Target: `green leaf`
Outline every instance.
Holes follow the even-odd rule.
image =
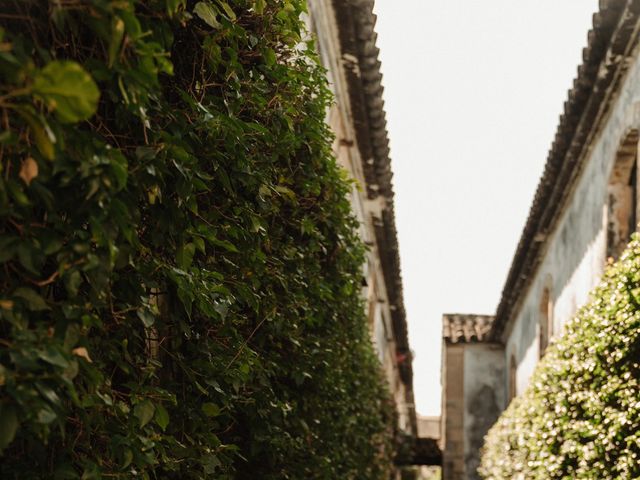
[[[208,475],[214,474],[216,470],[221,464],[220,459],[216,455],[212,454],[208,454],[203,456],[201,460],[204,472]]]
[[[46,302],[40,295],[30,288],[24,287],[20,287],[14,291],[13,296],[20,298],[27,302],[27,308],[32,311],[41,311],[50,309]]]
[[[18,247],[20,243],[19,237],[10,235],[0,237],[0,264],[10,260],[15,256]]]
[[[218,2],[230,20],[235,21],[237,18],[235,13],[231,8],[227,2],[219,0],[219,2]]]
[[[276,55],[274,50],[270,48],[267,48],[264,52],[265,62],[266,60],[267,65],[271,66],[275,65],[276,61]]]
[[[260,15],[262,15],[266,6],[266,0],[254,0],[254,4],[253,8],[256,13]]]
[[[295,201],[296,197],[295,192],[294,192],[290,189],[289,188],[284,186],[279,185],[275,187],[276,191],[287,197],[292,201]]]
[[[176,260],[178,267],[184,270],[188,269],[191,265],[195,254],[196,248],[194,243],[188,243],[183,245],[179,248],[176,256]]]
[[[239,251],[237,247],[230,242],[225,240],[221,240],[215,237],[207,237],[207,240],[214,245],[219,246],[231,252],[235,253],[239,253]]]
[[[217,19],[218,14],[217,10],[210,2],[206,1],[201,1],[196,4],[194,8],[193,12],[210,26],[217,29],[223,28]]]
[[[65,287],[70,297],[73,298],[77,296],[79,288],[82,283],[82,276],[80,272],[75,270],[65,276],[64,279]]]
[[[114,16],[111,22],[111,35],[109,43],[108,60],[108,66],[112,67],[119,52],[124,37],[125,27],[125,23],[120,17]]]
[[[30,204],[29,199],[22,190],[22,187],[16,182],[10,179],[6,182],[7,189],[11,195],[11,196],[19,205],[24,206],[29,206]]]
[[[141,428],[148,424],[154,417],[155,407],[152,402],[148,400],[144,400],[143,402],[137,404],[134,408],[134,416],[138,419],[138,423]]]
[[[38,149],[44,158],[48,160],[53,160],[55,156],[55,150],[54,145],[56,141],[56,138],[46,121],[41,115],[37,114],[28,107],[18,107],[16,109],[18,113],[28,124]]]
[[[208,402],[203,404],[202,404],[201,408],[204,414],[209,417],[215,417],[219,415],[220,415],[221,410],[218,406],[213,403]]]
[[[62,368],[68,368],[69,364],[68,360],[61,354],[59,350],[51,346],[50,346],[45,349],[38,352],[38,357],[48,363]]]
[[[6,448],[14,439],[18,429],[19,425],[17,414],[14,406],[2,404],[0,407],[0,450]]]
[[[126,157],[118,151],[114,151],[111,156],[111,160],[110,164],[111,170],[116,180],[116,186],[118,191],[123,189],[126,185],[128,176],[128,163]]]
[[[96,112],[100,94],[98,87],[90,75],[78,63],[71,61],[52,61],[36,74],[32,88],[34,93],[43,100],[50,109],[54,111],[61,121],[67,123],[73,123],[89,119]]]
[[[168,15],[171,16],[175,15],[180,9],[185,7],[186,3],[186,0],[166,0],[166,6]]]
[[[166,409],[161,403],[156,406],[155,417],[155,421],[160,427],[164,432],[169,423],[169,415]]]
[[[123,461],[121,467],[122,469],[127,468],[132,462],[134,457],[131,449],[127,448],[123,453]]]
[[[48,401],[57,406],[61,406],[61,400],[57,393],[48,385],[41,382],[36,382],[35,386],[37,389]]]
[[[154,324],[156,319],[154,314],[147,309],[145,308],[144,308],[137,311],[137,315],[138,317],[143,323],[146,328],[150,328]]]
[[[56,413],[48,407],[44,407],[39,410],[37,414],[37,421],[42,424],[48,424],[54,421],[57,417]]]

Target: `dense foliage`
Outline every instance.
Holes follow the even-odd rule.
[[[331,155],[331,136],[324,121],[329,95],[322,70],[304,37],[302,0],[50,0],[4,0],[0,21],[0,479],[140,478],[177,479],[388,479],[391,414],[379,368],[371,348],[360,298],[361,267],[364,255],[347,197],[350,186]]]
[[[567,327],[561,338],[551,346],[535,372],[530,386],[521,397],[517,397],[488,434],[482,461],[481,472],[486,479],[640,479],[640,239],[636,236],[619,262],[608,267],[601,285],[593,292],[591,302],[581,309]]]

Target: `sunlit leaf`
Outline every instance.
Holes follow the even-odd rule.
[[[49,108],[54,111],[60,120],[67,123],[73,123],[89,119],[96,111],[100,95],[97,85],[92,78],[78,63],[71,61],[52,61],[36,74],[32,87],[33,92],[42,99]]]
[[[208,1],[201,1],[196,4],[194,8],[194,13],[210,26],[218,29],[222,27],[217,18],[218,13],[216,7]]]

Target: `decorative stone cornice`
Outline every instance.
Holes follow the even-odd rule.
[[[448,344],[465,343],[478,343],[487,341],[490,330],[495,317],[486,315],[464,314],[445,314],[443,317],[443,338]]]

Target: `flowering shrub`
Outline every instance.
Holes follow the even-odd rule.
[[[608,267],[601,284],[593,293],[590,301],[567,326],[565,332],[549,350],[537,368],[529,387],[522,396],[516,398],[488,434],[482,460],[481,473],[485,479],[640,479],[640,240],[636,235],[619,262]]]

